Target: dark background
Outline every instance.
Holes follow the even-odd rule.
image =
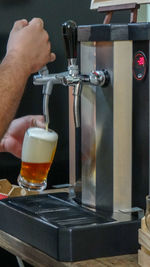
[[[61,33],[61,24],[69,19],[75,20],[78,25],[102,23],[104,15],[90,10],[90,0],[0,0],[0,59],[4,58],[9,33],[15,20],[25,18],[30,21],[34,17],[41,17],[44,21],[46,30],[48,31],[52,45],[52,50],[57,54],[57,60],[53,63],[49,64],[48,66],[51,73],[65,71],[67,66],[67,62],[65,57],[63,41]],[[53,165],[49,174],[48,185],[49,189],[53,184],[65,183],[69,181],[69,170],[68,131],[68,88],[60,86],[55,86],[51,97],[49,105],[51,124],[51,128],[55,130],[59,135],[59,141],[57,150]],[[26,86],[25,92],[17,112],[16,117],[19,117],[30,114],[42,114],[42,92],[41,87],[35,87],[32,83],[32,76],[31,76]],[[16,158],[8,153],[0,153],[0,179],[5,178],[9,179],[13,183],[15,184],[20,170],[20,160]],[[17,266],[16,258],[1,249],[0,250],[0,258],[4,267],[12,267]],[[116,12],[113,17],[112,22],[126,22],[129,20],[129,16],[128,12]]]
[[[90,9],[91,0],[15,0],[0,0],[0,58],[4,58],[9,33],[15,20],[25,18],[30,21],[34,17],[41,17],[44,21],[45,27],[49,34],[52,45],[52,50],[57,54],[57,59],[55,62],[48,65],[49,70],[51,73],[65,71],[67,66],[62,35],[61,32],[61,24],[69,19],[75,20],[78,25],[87,24],[95,24],[103,22],[104,15]],[[49,106],[51,123],[50,127],[56,131],[59,135],[59,141],[57,150],[53,165],[49,174],[48,187],[54,184],[64,183],[68,182],[69,176],[69,165],[68,161],[69,157],[68,145],[68,88],[60,86],[55,86],[51,96]],[[17,112],[16,117],[19,117],[30,114],[42,114],[42,91],[40,86],[33,86],[32,81],[33,76],[31,76],[26,86],[25,92]],[[20,169],[20,161],[8,153],[0,153],[0,178],[7,178],[13,183],[15,183]],[[128,12],[121,12],[123,13],[116,12],[113,17],[112,22],[124,22],[128,21]]]

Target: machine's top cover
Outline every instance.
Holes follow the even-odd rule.
[[[78,40],[79,42],[98,41],[119,41],[132,40],[136,41],[145,40],[150,40],[150,22],[145,22],[147,23],[139,23],[119,24],[102,24],[84,25],[78,26]]]

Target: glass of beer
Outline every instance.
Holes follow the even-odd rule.
[[[54,131],[49,129],[49,130],[44,129],[35,127],[31,128],[29,128],[26,132],[24,138],[22,150],[22,157],[21,170],[18,179],[18,183],[20,186],[29,190],[33,190],[40,191],[45,189],[47,185],[47,176],[53,161],[57,145],[58,137],[57,133]]]

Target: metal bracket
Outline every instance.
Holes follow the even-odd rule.
[[[113,13],[114,11],[129,10],[131,11],[130,18],[130,23],[136,23],[137,21],[137,12],[140,7],[140,4],[134,3],[130,4],[123,4],[110,6],[100,7],[98,8],[98,12],[106,12],[105,18],[104,19],[103,24],[109,24],[112,18]]]

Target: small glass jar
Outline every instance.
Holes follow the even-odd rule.
[[[146,210],[145,217],[145,221],[147,228],[149,231],[150,233],[150,195],[149,195],[147,196],[146,197]]]

